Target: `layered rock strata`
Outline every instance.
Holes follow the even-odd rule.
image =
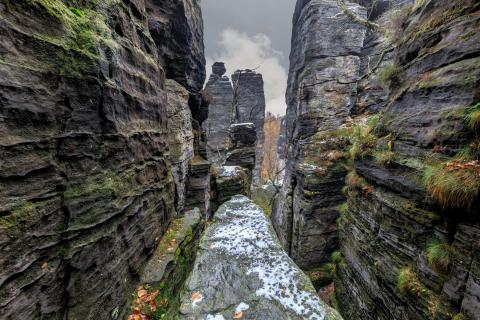
[[[225,160],[228,146],[228,130],[230,126],[234,121],[235,117],[233,110],[233,90],[232,85],[228,77],[224,75],[226,71],[224,64],[220,62],[215,62],[212,67],[212,72],[204,90],[204,94],[208,102],[208,115],[207,119],[203,124],[203,128],[206,133],[207,143],[207,159],[218,166],[221,166]]]
[[[256,160],[252,182],[254,186],[259,186],[261,182],[261,174],[264,155],[263,151],[264,135],[264,125],[266,105],[265,101],[264,84],[262,75],[252,70],[247,69],[245,70],[237,70],[232,76],[234,96],[234,108],[236,123],[254,123],[257,135],[256,156]]]
[[[221,206],[214,216],[213,223],[208,226],[201,240],[199,252],[192,273],[187,281],[185,290],[182,295],[179,319],[327,319],[342,319],[335,311],[321,302],[311,283],[303,272],[295,265],[282,248],[267,217],[251,200],[243,196],[238,196]]]
[[[256,126],[252,123],[232,124],[229,129],[229,147],[225,164],[228,166],[239,166],[248,169],[250,172],[250,181],[256,164]]]
[[[287,93],[286,140],[286,170],[282,190],[275,204],[272,216],[273,224],[282,243],[296,263],[303,268],[312,268],[329,259],[330,253],[338,247],[338,235],[336,221],[338,214],[337,208],[345,199],[341,192],[346,172],[344,165],[346,143],[345,139],[332,133],[349,121],[350,111],[355,104],[356,82],[360,73],[360,57],[366,32],[364,27],[352,21],[338,6],[336,0],[314,0],[310,1],[298,1],[293,20],[292,51],[290,57],[290,69]],[[366,18],[366,9],[358,4],[347,3],[348,10],[361,17]]]
[[[188,106],[192,108],[200,103],[197,92],[203,84],[204,72],[201,15],[198,1],[68,1],[7,1],[0,3],[0,227],[0,314],[3,319],[107,319],[126,303],[127,288],[136,283],[139,270],[155,248],[169,222],[184,205],[186,166],[192,155],[191,126]]]
[[[396,55],[390,79],[391,92],[385,112],[380,114],[380,121],[375,130],[374,150],[356,158],[354,168],[356,172],[348,180],[348,208],[341,220],[340,236],[342,253],[345,260],[337,272],[337,296],[344,317],[367,319],[480,319],[479,230],[479,203],[476,195],[469,195],[466,203],[457,201],[466,196],[461,192],[443,204],[436,192],[449,193],[447,179],[456,179],[455,185],[466,190],[478,188],[468,178],[470,169],[453,167],[478,159],[478,133],[467,122],[480,98],[479,84],[480,78],[479,4],[475,1],[440,1],[422,1],[407,8],[405,22],[402,26],[402,36],[396,43]],[[441,178],[439,189],[432,189],[431,182]],[[387,161],[381,159],[384,154],[390,155]],[[438,254],[447,258],[439,262]]]

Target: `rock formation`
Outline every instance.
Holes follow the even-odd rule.
[[[330,255],[338,246],[338,236],[336,222],[338,215],[337,208],[345,199],[341,192],[346,172],[344,165],[340,160],[344,159],[345,139],[330,134],[348,121],[351,109],[355,102],[356,84],[360,67],[360,55],[366,31],[364,27],[355,23],[346,15],[342,13],[335,0],[314,0],[310,1],[298,1],[294,15],[291,60],[287,96],[286,135],[286,169],[283,187],[272,216],[274,226],[282,243],[294,260],[303,268],[309,269],[327,261]],[[366,17],[366,9],[356,4],[349,4],[349,9],[360,16]]]
[[[239,166],[250,170],[250,175],[251,177],[256,164],[256,145],[257,138],[255,125],[252,123],[240,123],[231,125],[229,131],[229,147],[227,157],[225,163],[228,166]]]
[[[479,4],[475,1],[453,1],[428,1],[407,7],[407,17],[403,26],[402,37],[396,42],[395,59],[390,76],[390,93],[387,106],[374,132],[373,150],[365,149],[363,157],[357,156],[354,168],[356,172],[347,181],[348,205],[341,222],[341,249],[346,262],[337,274],[337,294],[345,317],[368,319],[480,319],[479,243],[480,227],[478,217],[480,205],[475,195],[465,195],[466,190],[478,188],[468,180],[470,170],[461,166],[478,157],[478,134],[468,128],[465,119],[479,100],[480,65],[479,60]],[[447,202],[437,196],[450,192],[444,184],[448,179],[453,179],[459,188],[465,188]],[[431,189],[437,179],[442,179],[437,189]],[[438,260],[438,254],[444,254],[445,260]],[[440,165],[441,171],[435,171]]]
[[[247,70],[237,70],[232,76],[234,95],[234,108],[236,123],[254,123],[257,135],[256,160],[252,181],[254,186],[258,186],[261,181],[261,175],[263,159],[264,125],[266,104],[265,103],[265,99],[263,79],[262,75],[251,70],[245,69]]]
[[[347,319],[480,319],[478,259],[479,219],[479,166],[478,162],[479,54],[478,23],[480,6],[477,1],[361,1],[357,4],[341,0],[298,0],[294,20],[290,75],[287,96],[287,170],[282,193],[273,213],[274,227],[295,261],[305,268],[321,267],[335,247],[340,246],[326,266],[335,271],[335,297],[342,315]],[[339,206],[338,232],[334,221],[338,214],[334,208],[343,201],[343,184],[347,202]],[[343,179],[348,169],[349,173],[344,184]]]
[[[185,200],[186,167],[192,156],[191,108],[199,107],[198,93],[204,81],[204,66],[201,13],[198,0],[168,1],[79,1],[76,6],[67,6],[64,1],[5,1],[0,3],[0,210],[0,314],[2,319],[105,319],[117,314],[127,301],[127,288],[135,284],[141,267],[156,247],[157,241],[178,209],[183,207]]]
[[[201,240],[199,252],[192,273],[187,281],[185,291],[182,295],[179,319],[322,319],[342,319],[335,311],[321,302],[311,283],[305,275],[291,260],[282,248],[268,219],[261,210],[250,200],[243,196],[238,196],[221,206],[215,215],[212,224],[208,226]]]
[[[226,151],[228,147],[228,130],[230,126],[234,121],[233,102],[233,89],[230,81],[228,77],[224,75],[226,71],[224,64],[220,62],[215,62],[212,67],[212,73],[204,89],[204,94],[208,102],[208,119],[203,123],[203,128],[206,133],[207,143],[207,159],[218,166],[222,165],[226,157]]]

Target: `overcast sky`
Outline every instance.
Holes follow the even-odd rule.
[[[207,61],[207,76],[211,74],[211,64],[215,61],[221,61],[226,63],[229,77],[237,69],[261,67],[256,71],[262,73],[264,79],[268,111],[278,114],[284,114],[286,109],[285,100],[285,93],[287,81],[288,63],[292,27],[291,22],[296,0],[201,0],[205,27],[205,41]]]

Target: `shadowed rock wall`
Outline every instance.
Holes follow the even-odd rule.
[[[286,169],[283,187],[272,214],[273,224],[282,243],[295,261],[303,268],[311,268],[327,260],[331,252],[338,247],[338,235],[335,221],[338,216],[337,206],[345,200],[341,192],[346,171],[342,163],[345,140],[330,134],[348,121],[351,109],[355,103],[356,81],[359,76],[360,62],[360,55],[366,31],[364,27],[352,22],[338,7],[335,0],[315,0],[313,1],[298,1],[293,20],[292,51],[290,57],[290,69],[287,93],[286,138]],[[361,17],[366,17],[366,9],[356,4],[349,4],[350,9]]]
[[[107,319],[125,304],[127,287],[135,283],[138,272],[151,253],[170,220],[183,205],[186,167],[192,156],[191,107],[192,95],[203,85],[204,71],[201,14],[198,2],[194,0],[176,1],[54,1],[8,0],[0,2],[0,198],[0,314],[3,319]]]

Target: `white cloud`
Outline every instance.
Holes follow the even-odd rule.
[[[270,38],[264,34],[259,34],[251,36],[233,29],[224,29],[220,35],[220,52],[216,52],[213,56],[207,57],[207,72],[211,73],[211,65],[216,61],[220,61],[225,63],[229,77],[235,71],[239,69],[252,69],[260,66],[256,71],[263,75],[265,90],[267,111],[274,113],[284,115],[286,110],[285,94],[287,83],[287,73],[280,61],[281,53],[275,50],[272,46]]]

